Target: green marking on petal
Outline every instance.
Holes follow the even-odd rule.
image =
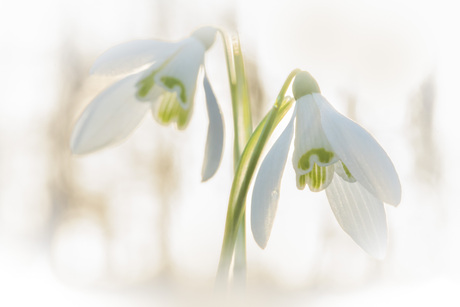
[[[306,176],[308,175],[300,175],[298,179],[298,188],[302,190],[305,188],[306,184]]]
[[[356,182],[356,179],[355,179],[350,171],[345,164],[341,161],[337,162],[339,163],[334,164],[335,168],[335,172],[344,180],[351,183]]]
[[[177,118],[177,125],[178,129],[184,129],[187,125],[189,121],[191,112],[191,108],[190,108],[186,110],[181,107]]]
[[[297,177],[297,185],[298,189],[303,190],[308,183],[309,189],[313,192],[318,192],[324,190],[331,182],[333,178],[334,170],[334,166],[331,165],[327,166],[320,166],[314,163],[310,172],[306,174]]]
[[[177,109],[175,106],[176,94],[174,93],[165,92],[161,101],[158,110],[158,117],[161,122],[165,124],[169,124],[177,111]]]
[[[341,162],[344,170],[345,172],[345,173],[349,179],[354,179],[354,178],[349,170],[343,162]]]
[[[155,84],[154,79],[155,73],[153,73],[141,80],[137,83],[138,89],[137,93],[138,97],[143,98],[145,98],[151,89],[154,85]]]
[[[191,112],[191,108],[184,110],[180,104],[177,99],[177,94],[174,92],[164,92],[162,99],[159,103],[158,107],[156,110],[156,117],[160,123],[165,124],[169,124],[172,122],[176,121],[178,129],[182,129],[187,126]]]
[[[160,78],[162,79],[161,80],[167,88],[172,89],[176,86],[179,86],[181,91],[180,95],[180,99],[185,103],[187,99],[185,86],[184,85],[179,79],[172,77],[168,76],[164,76]]]
[[[321,191],[323,188],[324,183],[325,185],[327,175],[326,172],[326,167],[321,167],[314,163],[313,167],[311,172],[307,173],[306,176],[308,180],[306,180],[308,184],[311,191]]]
[[[329,163],[332,159],[334,157],[334,153],[326,150],[323,148],[316,148],[310,150],[306,153],[300,158],[298,163],[298,167],[303,170],[306,170],[310,168],[310,158],[312,155],[316,155],[321,163]]]

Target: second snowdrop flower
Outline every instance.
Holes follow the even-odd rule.
[[[296,173],[297,187],[302,190],[307,184],[312,192],[325,190],[334,215],[345,232],[368,253],[377,258],[383,258],[386,252],[387,236],[386,218],[383,202],[398,206],[401,198],[401,189],[398,176],[391,161],[385,152],[372,136],[360,126],[336,111],[321,94],[318,84],[308,72],[300,72],[293,83],[293,91],[296,101],[295,110],[288,125],[268,153],[261,166],[255,182],[252,200],[251,222],[253,234],[256,241],[262,248],[266,247],[271,231],[278,204],[280,183],[295,129],[293,164]]]
[[[108,50],[97,59],[91,70],[91,74],[104,74],[115,75],[132,73],[117,82],[97,96],[84,111],[75,126],[71,140],[72,153],[81,154],[89,153],[122,141],[135,129],[150,109],[157,121],[163,124],[175,123],[179,129],[183,129],[187,126],[192,113],[199,69],[204,68],[204,55],[207,49],[214,43],[217,30],[211,27],[203,27],[192,33],[190,37],[177,42],[168,42],[153,40],[138,40],[116,46]],[[209,121],[209,126],[202,175],[203,182],[208,179],[216,172],[221,160],[223,143],[223,122],[221,112],[205,72],[203,83],[205,92]]]

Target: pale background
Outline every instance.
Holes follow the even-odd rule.
[[[460,212],[458,196],[459,119],[460,23],[456,1],[360,1],[320,0],[256,1],[194,0],[16,1],[0,0],[0,306],[29,306],[40,302],[50,306],[186,306],[210,303],[223,233],[227,202],[232,176],[232,125],[230,101],[221,39],[205,56],[212,85],[224,112],[227,133],[224,160],[215,178],[203,184],[200,180],[207,124],[202,88],[197,92],[195,113],[186,132],[159,125],[149,116],[125,143],[81,158],[71,155],[68,146],[71,129],[80,112],[96,94],[116,79],[89,76],[88,71],[97,56],[113,45],[135,39],[156,38],[174,40],[184,38],[201,25],[214,25],[239,32],[250,80],[256,124],[268,110],[289,72],[296,67],[310,71],[320,84],[323,94],[336,108],[368,129],[389,153],[400,176],[404,193],[399,208],[388,207],[389,247],[386,259],[378,262],[367,255],[337,226],[324,194],[296,190],[293,166],[288,162],[284,176],[278,213],[267,249],[260,250],[248,232],[248,305],[282,306],[457,306],[460,302]]]

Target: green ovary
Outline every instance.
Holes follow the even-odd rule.
[[[328,163],[333,159],[334,155],[334,153],[326,150],[323,148],[316,148],[310,150],[302,156],[299,160],[298,164],[298,168],[302,169],[303,170],[308,170],[310,167],[310,158],[312,155],[316,155],[321,163]]]
[[[180,88],[180,99],[185,103],[187,99],[185,86],[184,85],[179,79],[172,77],[167,76],[163,76],[161,79],[161,80],[167,88],[172,89],[176,86],[179,86]]]

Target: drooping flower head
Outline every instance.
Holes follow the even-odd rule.
[[[316,81],[308,72],[300,72],[293,83],[293,93],[296,100],[295,110],[288,125],[267,155],[261,166],[255,183],[252,201],[252,229],[256,241],[263,249],[266,245],[272,228],[278,201],[279,190],[281,179],[294,133],[294,122],[295,128],[294,150],[292,160],[296,176],[297,187],[303,190],[307,184],[313,193],[325,190],[334,215],[342,228],[351,236],[354,241],[370,254],[381,259],[385,254],[387,237],[386,220],[383,202],[395,205],[399,204],[401,196],[401,189],[398,176],[391,161],[385,152],[370,134],[356,123],[337,112],[322,95]]]
[[[179,129],[184,129],[189,122],[192,113],[199,72],[204,66],[204,54],[214,43],[217,30],[212,27],[204,27],[197,30],[189,37],[177,42],[167,42],[155,40],[139,40],[126,43],[113,47],[101,55],[94,64],[91,70],[92,74],[118,75],[123,74],[130,74],[115,83],[96,97],[84,111],[75,125],[71,140],[71,148],[73,153],[80,154],[86,154],[119,142],[123,140],[135,129],[150,110],[157,121],[163,124],[175,123]],[[221,113],[205,72],[203,82],[210,121],[202,175],[203,180],[209,179],[215,172],[220,164],[223,142],[223,125]]]

